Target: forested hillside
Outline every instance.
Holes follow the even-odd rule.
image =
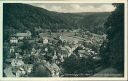
[[[82,28],[83,30],[87,30],[92,32],[93,33],[102,34],[104,31],[104,27],[103,25],[107,18],[110,14],[111,13],[104,12],[96,13],[92,12],[84,13],[61,13],[49,11],[45,9],[37,7],[36,7],[26,4],[12,3],[14,4],[4,4],[4,9],[3,7],[4,16],[3,14],[4,20],[3,24],[4,30],[4,35],[5,35],[4,39],[6,39],[8,36],[8,34],[12,34],[16,32],[25,32],[23,31],[28,30],[34,33],[36,28],[47,29],[51,29],[51,31],[55,32],[60,29],[75,29]]]
[[[111,67],[110,66],[117,69],[119,72],[123,73],[124,71],[124,4],[114,4],[112,5],[116,6],[116,10],[112,12],[112,15],[110,15],[105,24],[105,27],[107,31],[106,30],[107,39],[108,40],[104,41],[103,46],[102,44],[100,51],[101,49],[101,54],[103,65],[106,67],[107,66]]]

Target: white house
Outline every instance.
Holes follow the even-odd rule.
[[[15,37],[11,37],[10,39],[10,43],[13,44],[13,43],[17,44],[18,43],[18,39]]]
[[[48,38],[43,38],[43,44],[47,44],[48,42]]]
[[[10,49],[10,53],[16,52],[15,51],[15,50],[13,46],[11,46]]]

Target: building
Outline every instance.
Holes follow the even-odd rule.
[[[16,47],[15,52],[19,53],[23,53],[23,50],[19,48],[17,48]],[[24,49],[24,51],[25,51],[25,50]]]
[[[58,77],[59,77],[60,69],[61,68],[57,67],[59,66],[54,63],[51,64],[51,65],[54,71],[53,75],[51,76]]]
[[[10,49],[10,53],[14,53],[15,51],[15,50],[14,46],[11,46]]]
[[[54,63],[52,63],[50,64],[49,62],[45,65],[46,67],[50,72],[52,77],[59,77],[60,68],[58,67],[59,66]]]
[[[31,55],[35,55],[37,51],[35,48],[32,48]]]
[[[61,47],[61,56],[62,54],[64,58],[66,58],[70,56],[72,52],[71,48],[68,46],[64,46],[66,47]]]
[[[73,49],[68,46],[65,46],[65,47],[68,51],[68,57],[72,54],[74,50],[71,50]]]
[[[27,39],[31,38],[31,33],[32,32],[28,31],[25,33],[17,33],[16,36],[17,36],[19,40],[23,40],[24,38]]]
[[[50,35],[47,33],[40,33],[39,36],[39,38],[49,37]]]
[[[85,52],[87,51],[83,50],[78,50],[78,53],[79,57],[84,57],[85,56]]]
[[[45,37],[43,39],[43,44],[48,44],[48,39],[49,38]]]
[[[41,37],[38,41],[38,43],[48,44],[49,42],[49,41],[48,37]]]
[[[11,61],[11,65],[15,67],[19,66],[24,65],[24,61],[23,63],[22,59],[14,59]]]
[[[10,44],[17,44],[18,43],[18,39],[15,37],[11,37],[10,40]]]
[[[32,72],[33,66],[32,64],[24,64],[24,66],[23,67],[27,75],[28,75]]]
[[[25,75],[26,74],[25,70],[21,67],[16,71],[16,77],[21,77]]]
[[[15,56],[15,58],[18,59],[22,59],[22,57],[19,53],[15,53],[16,58]]]

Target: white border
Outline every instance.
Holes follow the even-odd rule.
[[[0,68],[0,74],[1,74],[0,76],[1,78],[3,73],[2,72],[3,61],[2,56],[3,58],[3,13],[2,9],[3,5],[4,4],[0,3],[0,15],[1,13],[0,18],[0,24],[1,22],[0,27],[0,63],[1,67]]]
[[[70,1],[65,0],[61,1],[63,0],[60,1],[56,0],[57,1],[50,0],[52,1],[48,0],[50,1],[39,1],[41,0],[36,1],[30,0],[32,1],[23,1],[25,0],[21,1],[16,1],[17,0],[13,1],[0,1],[0,24],[1,22],[0,27],[0,31],[1,29],[0,36],[0,66],[3,66],[2,64],[3,60],[2,61],[3,54],[2,56],[3,52],[3,40],[2,42],[3,38],[3,14],[2,16],[3,12],[3,3],[124,3],[125,5],[125,45],[124,43],[125,47],[125,54],[124,56],[125,62],[124,77],[120,78],[110,77],[88,77],[82,78],[78,77],[70,78],[72,77],[68,78],[62,78],[58,77],[60,78],[51,77],[35,78],[29,77],[31,78],[22,77],[18,78],[14,77],[15,78],[10,77],[12,78],[8,77],[2,77],[3,74],[2,71],[3,70],[2,67],[0,67],[0,79],[2,80],[9,81],[13,80],[12,81],[22,80],[25,81],[23,80],[28,81],[32,80],[36,81],[43,80],[47,81],[51,80],[53,81],[64,80],[68,81],[71,80],[69,81],[74,80],[89,80],[87,81],[92,80],[103,80],[101,81],[106,80],[116,80],[118,81],[125,80],[123,81],[127,80],[128,77],[127,72],[128,72],[127,67],[127,60],[128,62],[127,57],[128,57],[127,54],[128,53],[127,48],[127,36],[128,38],[127,34],[127,30],[128,32],[127,27],[127,0],[73,0],[75,1],[69,0]]]

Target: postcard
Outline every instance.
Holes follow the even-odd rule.
[[[53,1],[55,0],[41,1],[42,0],[37,1],[31,0],[33,1],[12,1],[7,1],[0,1],[0,31],[1,29],[0,36],[1,36],[0,43],[0,50],[1,54],[0,59],[0,65],[3,67],[0,67],[1,80],[7,81],[12,80],[26,80],[24,81],[32,80],[36,81],[38,80],[51,81],[55,80],[58,81],[62,80],[64,81],[75,80],[79,81],[84,80],[84,81],[93,80],[116,80],[123,81],[127,80],[127,48],[127,0],[114,0],[102,1],[95,0],[93,1],[85,0],[77,1],[79,0],[72,1],[74,0],[61,0]]]

